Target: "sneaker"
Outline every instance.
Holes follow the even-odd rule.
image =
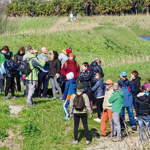
[[[55,100],[57,99],[53,97],[50,99]]]
[[[59,100],[63,100],[64,99],[60,97]]]
[[[137,131],[137,127],[136,126],[132,126],[132,130],[135,131]]]
[[[93,120],[97,122],[100,123],[101,121],[101,119],[97,118]]]
[[[115,138],[111,141],[116,142],[121,142],[123,140],[120,138]]]
[[[17,99],[17,97],[15,96],[13,96],[12,99]]]
[[[7,96],[5,96],[5,100],[9,100]]]
[[[90,141],[86,140],[86,144],[89,145],[90,143]]]
[[[69,120],[70,118],[66,116],[62,118],[65,118],[63,119]]]
[[[71,143],[75,144],[78,144],[78,140],[75,140]]]

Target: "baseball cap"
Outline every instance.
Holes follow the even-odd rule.
[[[113,84],[112,80],[108,79],[105,83],[105,84],[112,85],[113,85]]]
[[[126,77],[127,75],[128,74],[124,71],[123,70],[120,74],[121,76]]]
[[[33,47],[30,45],[26,47],[26,51],[33,50]]]

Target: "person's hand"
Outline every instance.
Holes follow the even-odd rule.
[[[55,75],[57,79],[61,76],[58,74]]]
[[[46,57],[44,57],[42,58],[46,60]]]
[[[73,114],[70,114],[70,119],[73,119]]]
[[[93,116],[93,114],[90,114],[89,118],[91,119]]]
[[[39,62],[42,62],[41,58],[40,60],[39,58]]]

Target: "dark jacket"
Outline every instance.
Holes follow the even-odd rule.
[[[46,62],[46,65],[49,65],[49,74],[48,72],[49,76],[56,76],[54,75],[59,74],[60,76],[61,72],[61,63],[59,59],[58,60],[58,55],[57,51],[53,51],[49,52],[52,53],[50,54],[54,56],[54,59],[52,60],[48,60],[50,61]]]
[[[91,87],[91,83],[92,73],[90,70],[82,70],[79,75],[78,78],[80,82],[85,86],[83,87],[88,87],[86,88]]]
[[[92,71],[92,76],[91,80],[92,84],[95,84],[97,80],[95,77],[95,76],[98,72],[102,73],[103,77],[104,75],[103,71],[100,65],[98,65],[98,63],[94,61],[94,63],[93,61],[89,67],[90,71]]]
[[[135,89],[135,93],[133,93],[133,98],[134,100],[139,92],[139,88],[141,85],[140,81],[141,79],[142,78],[138,77],[134,79],[131,80],[133,81],[131,81]]]
[[[150,114],[150,97],[146,95],[144,94],[146,93],[139,93],[137,96],[136,100],[138,115],[141,116],[149,116]]]
[[[21,65],[21,61],[23,61],[23,56],[26,54],[21,54],[19,53],[14,56],[14,61],[18,63],[18,65]]]

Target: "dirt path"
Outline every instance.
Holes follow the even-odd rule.
[[[13,116],[18,114],[23,108],[23,106],[17,106],[9,105],[10,111],[10,116],[13,117]]]

